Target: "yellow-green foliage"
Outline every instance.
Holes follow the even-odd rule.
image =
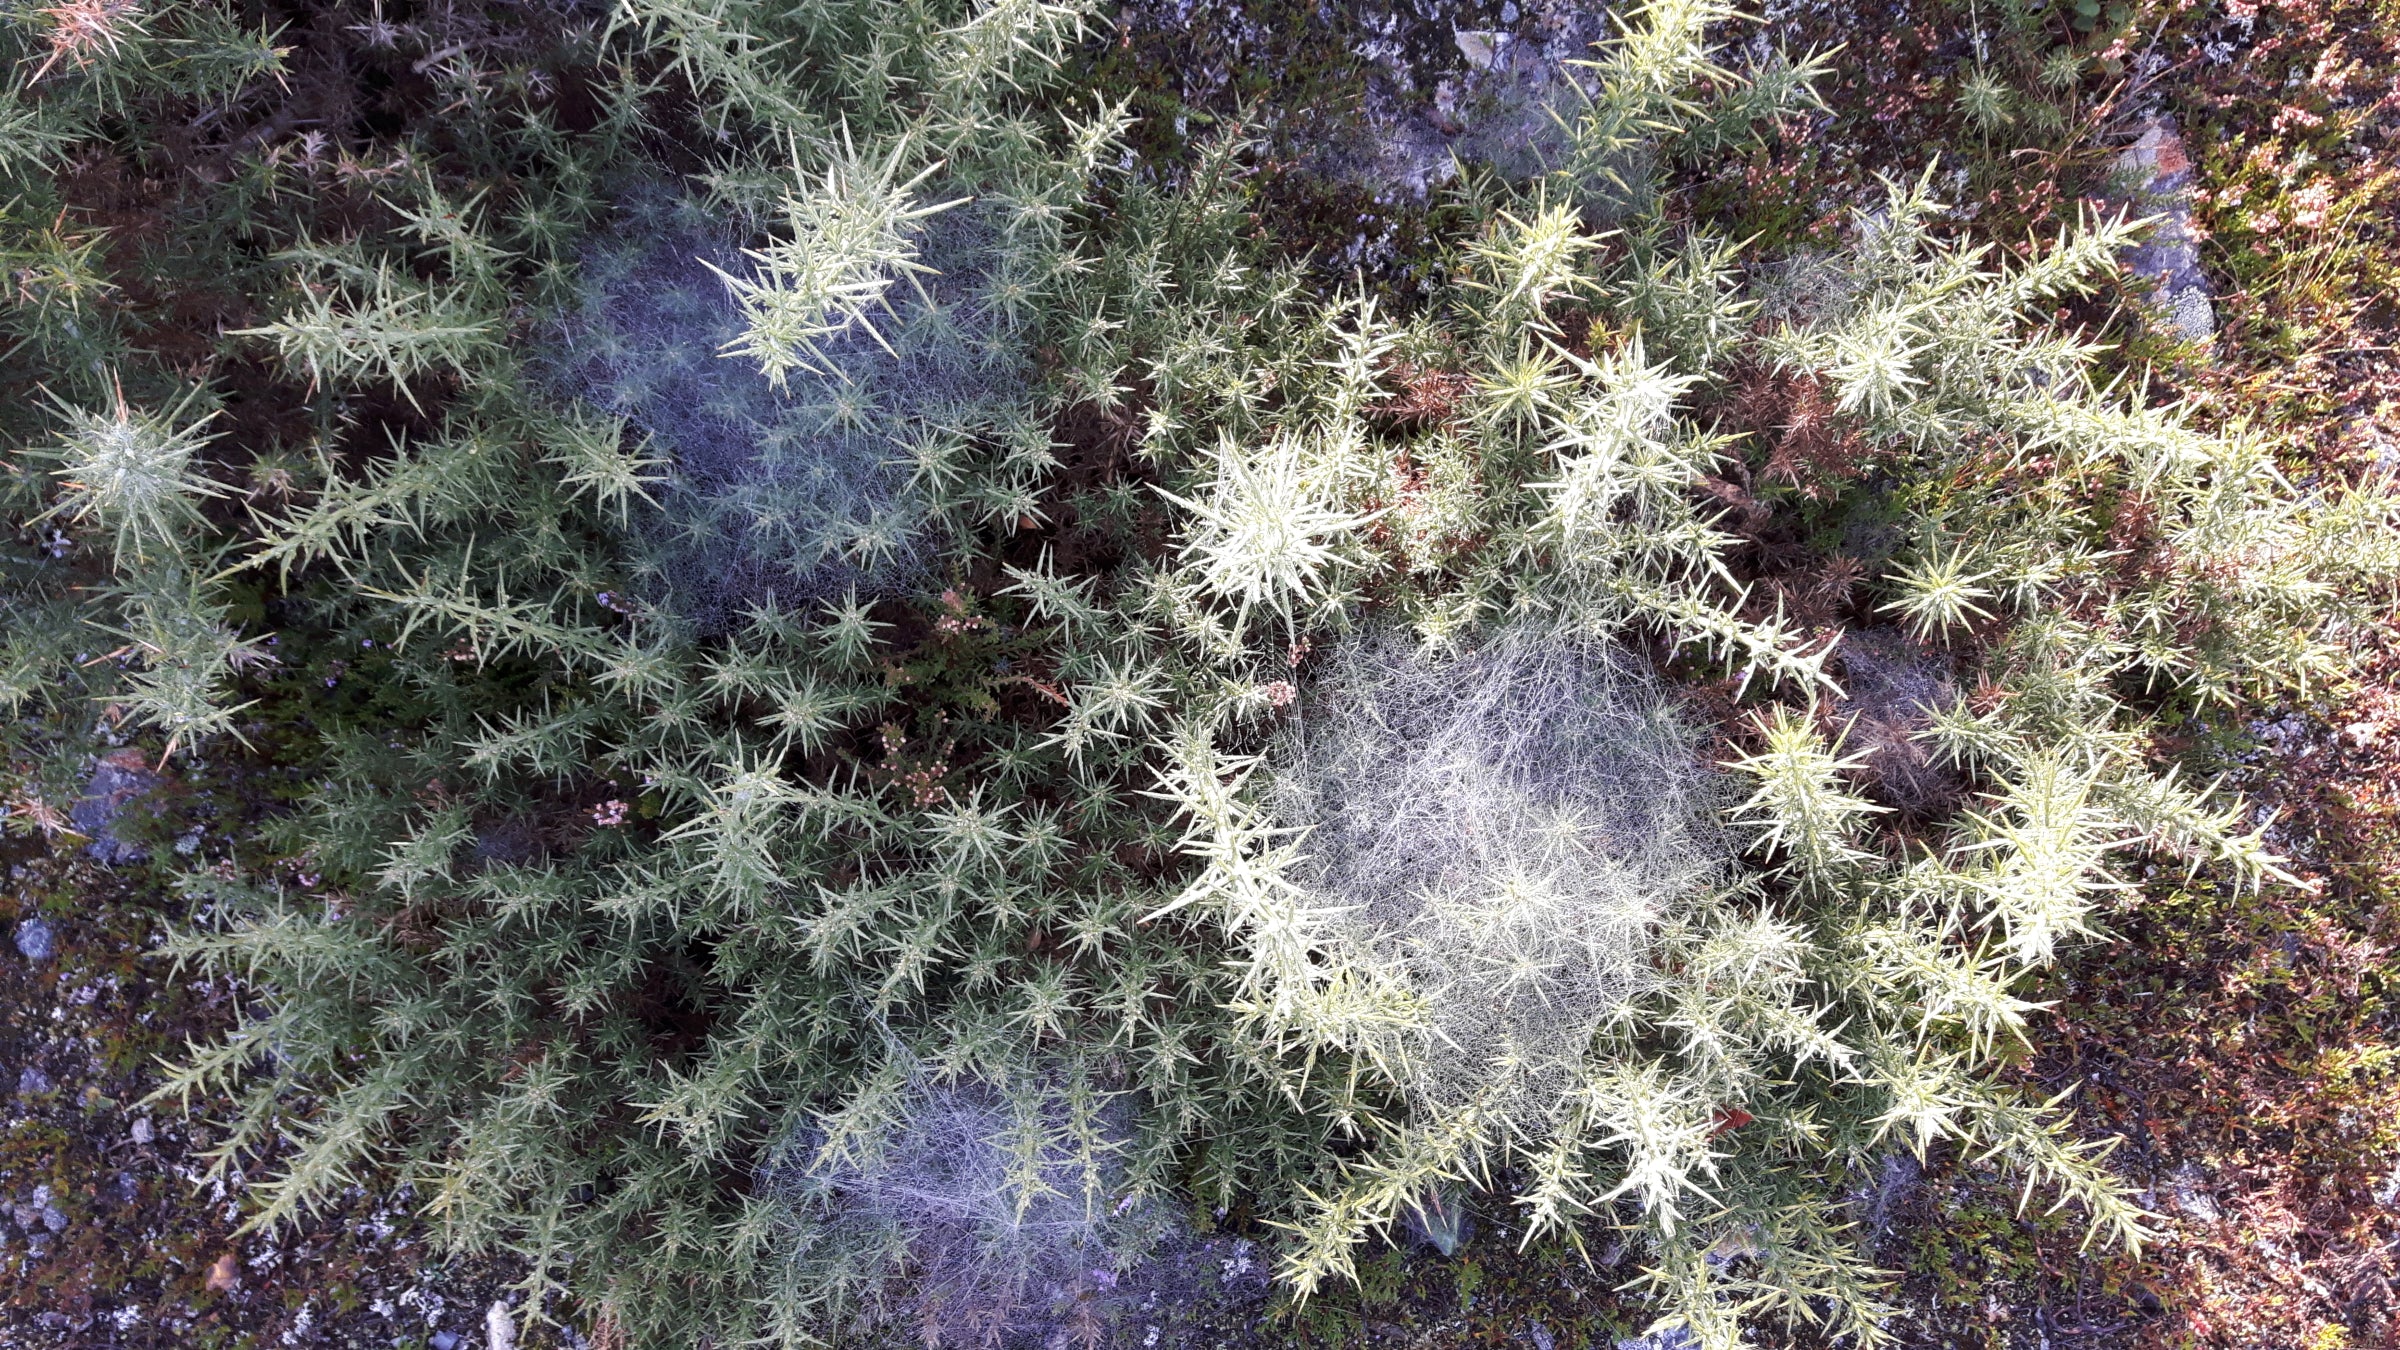
[[[2266,885],[2277,873],[2244,809],[2152,767],[2152,710],[2337,671],[2354,610],[2394,566],[2389,498],[2295,488],[2258,437],[2195,432],[2043,321],[2044,306],[2105,268],[2124,227],[2098,224],[2012,262],[1946,240],[1925,190],[1898,186],[1832,255],[1768,261],[1669,215],[1670,170],[1809,104],[1816,60],[1719,65],[1704,36],[1734,16],[1714,3],[1652,5],[1595,56],[1569,168],[1529,183],[1469,177],[1439,287],[1406,315],[1267,259],[1243,197],[1244,146],[1219,142],[1171,173],[1124,173],[1126,116],[1058,74],[1094,14],[1079,5],[625,0],[581,48],[594,109],[572,132],[544,112],[461,121],[344,220],[316,220],[263,159],[184,224],[281,211],[244,256],[259,320],[224,337],[278,380],[297,442],[250,445],[243,500],[205,395],[150,367],[129,400],[88,373],[139,355],[123,332],[75,319],[110,283],[83,245],[11,208],[7,244],[32,276],[10,322],[57,404],[10,433],[31,449],[10,508],[87,555],[11,554],[7,691],[38,707],[44,673],[124,643],[104,696],[181,744],[233,730],[244,697],[321,731],[320,790],[267,841],[286,866],[180,876],[204,918],[174,941],[185,967],[239,977],[256,996],[238,1029],[193,1051],[167,1090],[239,1103],[220,1169],[281,1146],[257,1221],[279,1223],[370,1177],[409,1182],[459,1245],[522,1253],[535,1316],[581,1316],[643,1344],[840,1340],[956,1297],[1009,1303],[924,1323],[1045,1334],[1111,1305],[1026,1292],[1088,1256],[1131,1271],[1145,1237],[1099,1217],[1243,1204],[1281,1229],[1281,1273],[1299,1295],[1352,1273],[1367,1237],[1467,1186],[1521,1206],[1532,1236],[1630,1235],[1668,1319],[1726,1347],[1746,1316],[1786,1316],[1877,1340],[1886,1310],[1845,1197],[1891,1150],[1971,1149],[2117,1243],[2139,1240],[2142,1218],[2100,1156],[1994,1076],[2024,1026],[2026,977],[2086,936],[2137,854]],[[789,533],[831,471],[709,511],[676,506],[703,476],[648,394],[578,404],[546,351],[640,212],[610,213],[692,164],[689,207],[748,248],[715,260],[741,327],[718,351],[674,353],[682,390],[721,370],[780,391],[768,424],[904,481],[913,566],[739,591],[676,575],[734,529]],[[1978,795],[1903,841],[1814,712],[1837,693],[1836,641],[1738,582],[1718,478],[1753,450],[1720,414],[1730,381],[1763,368],[1822,383],[1860,438],[1863,473],[1814,509],[1886,513],[1901,543],[1869,559],[1870,610],[1986,682],[1977,701],[1923,709],[1922,738]],[[178,5],[9,95],[4,172],[31,185],[108,115],[273,72],[236,34],[203,79],[160,34],[216,11]],[[1418,871],[1365,877],[1312,761],[1393,774]],[[1372,741],[1388,685],[1467,746],[1516,718],[1545,718],[1559,742],[1441,760]],[[1727,675],[1755,722],[1751,753],[1703,764],[1667,677]],[[848,371],[927,353],[1024,377],[968,411]],[[926,241],[967,222],[989,235],[964,319]],[[343,659],[270,679],[233,588],[273,597],[290,660]],[[66,763],[88,748],[88,708],[56,698],[36,739]],[[1409,373],[1435,369],[1453,395],[1429,415],[1395,415]],[[1475,830],[1478,868],[1440,862],[1442,831]],[[920,1222],[902,1190],[956,1155]],[[2110,533],[2126,511],[2155,523],[2135,558]],[[1006,1134],[937,1148],[986,1117]]]

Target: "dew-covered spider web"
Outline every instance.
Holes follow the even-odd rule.
[[[1409,1059],[1407,1090],[1418,1108],[1445,1112],[1478,1097],[1488,1105],[1546,1111],[1570,1088],[1596,1027],[1656,978],[1647,957],[1657,923],[1724,874],[1729,854],[1719,826],[1724,791],[1696,754],[1696,739],[1646,668],[1618,649],[1516,631],[1456,658],[1429,654],[1400,634],[1354,639],[1330,655],[1302,703],[1303,717],[1277,748],[1273,789],[1278,822],[1307,829],[1298,879],[1340,913],[1336,927],[1361,955],[1401,976],[1428,1004],[1430,1025]]]

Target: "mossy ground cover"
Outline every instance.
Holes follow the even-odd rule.
[[[2073,1225],[2019,1210],[2005,1180],[1960,1163],[1894,1182],[1880,1255],[1903,1275],[1903,1340],[1930,1345],[2377,1345],[2392,1334],[2399,1069],[2389,1010],[2400,734],[2389,663],[2314,701],[2189,723],[2166,751],[2288,813],[2274,838],[2314,887],[2235,895],[2160,879],[2107,919],[2115,943],[2086,948],[2054,976],[2024,1081],[2068,1098],[2090,1136],[2122,1138],[2115,1163],[2142,1187],[2166,1237],[2141,1258],[2086,1256]],[[2390,174],[2400,17],[2372,3],[2286,5],[2031,9],[1818,7],[1780,17],[1792,45],[1844,43],[1826,115],[1750,158],[1695,174],[1687,211],[1780,248],[1828,240],[1877,172],[1910,173],[1937,156],[1977,230],[2009,242],[2056,225],[2098,194],[2130,114],[2152,98],[2176,111],[2199,164],[2199,212],[2225,336],[2207,356],[2146,336],[2130,291],[2075,302],[2074,312],[2205,399],[2211,417],[2263,424],[2284,440],[2295,474],[2358,475],[2400,444],[2400,321],[2388,297],[2400,200]],[[352,1206],[275,1240],[231,1234],[238,1196],[187,1182],[212,1109],[152,1113],[152,1143],[133,1145],[133,1104],[155,1083],[152,1058],[223,1025],[237,989],[175,983],[151,951],[161,924],[188,917],[133,870],[102,873],[61,836],[47,855],[23,841],[12,903],[57,925],[59,955],[12,966],[10,1071],[19,1075],[4,1166],[18,1218],[8,1336],[23,1344],[383,1344],[440,1328],[473,1334],[496,1272],[429,1265],[405,1198],[362,1188]],[[1359,10],[1293,7],[1134,9],[1088,54],[1105,85],[1135,98],[1134,146],[1163,165],[1185,156],[1196,133],[1253,119],[1265,138],[1253,228],[1293,255],[1333,260],[1356,238],[1382,239],[1380,284],[1399,295],[1440,203],[1397,202],[1307,174],[1274,108],[1299,103],[1339,124],[1360,95]],[[1521,1252],[1508,1214],[1493,1213],[1447,1258],[1416,1248],[1367,1256],[1358,1286],[1274,1309],[1226,1335],[1311,1344],[1609,1343],[1646,1319],[1612,1291],[1632,1267],[1543,1244]],[[165,854],[198,823],[205,848],[242,852],[253,816],[310,789],[279,774],[271,692],[256,760],[178,779],[146,844]],[[168,345],[229,317],[199,277],[130,301]],[[376,655],[329,648],[289,657],[290,678],[333,682],[375,699]],[[1401,15],[1425,62],[1448,64],[1447,30],[1507,23],[1482,9]],[[83,196],[110,204],[108,248],[135,248],[152,201],[121,185],[84,182]],[[379,56],[381,118],[421,115],[402,63]],[[2013,100],[1993,116],[1963,96],[1978,69],[1999,72]],[[269,421],[302,393],[258,375],[266,394],[240,415]],[[1796,574],[1825,560],[1775,554],[1762,532],[1757,575]],[[450,1300],[430,1322],[422,1298],[391,1316],[376,1309],[413,1287]],[[940,681],[950,665],[930,641],[911,681]],[[235,1288],[208,1287],[226,1253],[241,1259]],[[2076,55],[2071,79],[2044,78],[2060,50]]]

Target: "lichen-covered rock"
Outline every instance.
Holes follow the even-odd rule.
[[[131,748],[107,756],[96,765],[83,795],[70,807],[69,816],[76,831],[90,840],[85,851],[95,860],[112,866],[143,861],[147,852],[119,838],[114,827],[126,805],[149,792],[158,782],[157,775],[149,771],[142,752]]]
[[[17,926],[13,936],[15,948],[29,961],[40,962],[50,960],[56,954],[56,934],[50,922],[37,917],[25,920]]]
[[[1681,1325],[1674,1325],[1643,1336],[1621,1339],[1616,1342],[1616,1350],[1699,1350],[1701,1343],[1693,1333]]]
[[[1550,168],[1567,143],[1566,125],[1584,101],[1568,63],[1589,56],[1591,44],[1606,36],[1603,7],[1554,2],[1533,4],[1516,29],[1456,29],[1451,35],[1462,69],[1419,70],[1407,60],[1405,45],[1395,40],[1370,41],[1360,49],[1379,71],[1367,90],[1365,144],[1331,151],[1335,174],[1402,198],[1420,200],[1455,176],[1459,162],[1486,164],[1514,177]],[[1509,5],[1501,17],[1516,19],[1516,6]]]
[[[2191,199],[2192,163],[2171,119],[2158,115],[2145,123],[2139,137],[2118,156],[2113,169],[2119,196],[2138,214],[2158,217],[2145,242],[2127,250],[2121,258],[2129,272],[2149,281],[2153,321],[2183,340],[2205,343],[2214,337],[2216,326],[2211,289],[2199,266]]]

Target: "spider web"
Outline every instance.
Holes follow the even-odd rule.
[[[1353,640],[1333,653],[1305,701],[1299,726],[1278,746],[1273,792],[1279,822],[1308,828],[1300,880],[1343,910],[1340,927],[1362,953],[1402,974],[1428,1002],[1432,1022],[1411,1060],[1406,1088],[1417,1109],[1441,1113],[1473,1100],[1540,1117],[1572,1088],[1595,1029],[1657,978],[1647,959],[1653,930],[1672,907],[1722,876],[1729,854],[1718,825],[1724,794],[1656,680],[1624,652],[1513,630],[1482,649],[1450,660],[1428,655],[1399,634]]]

